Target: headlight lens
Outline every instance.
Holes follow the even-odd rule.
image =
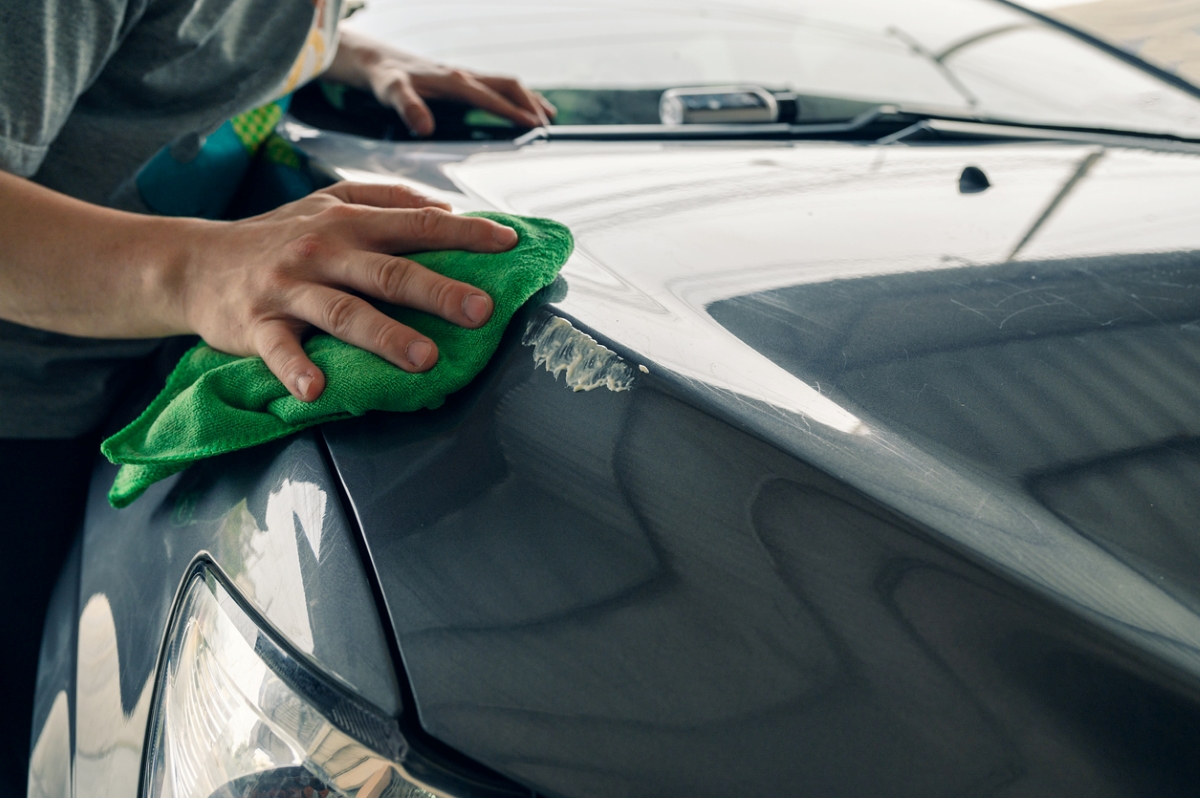
[[[211,571],[202,568],[189,584],[172,627],[158,686],[154,724],[147,763],[145,794],[154,798],[319,798],[429,798],[443,794],[416,782],[402,767],[404,745],[392,721],[327,682],[298,659],[289,655],[258,627]]]

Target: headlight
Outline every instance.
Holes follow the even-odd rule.
[[[402,767],[405,747],[394,721],[332,685],[303,662],[290,655],[263,632],[212,572],[202,568],[191,580],[172,625],[156,695],[154,723],[148,755],[144,795],[154,798],[253,798],[271,796],[303,798],[430,798],[444,794],[418,782]]]

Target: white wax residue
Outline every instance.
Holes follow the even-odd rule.
[[[633,371],[616,353],[600,344],[590,336],[576,329],[567,320],[554,316],[545,316],[530,323],[523,339],[524,344],[534,347],[535,368],[540,365],[557,378],[560,373],[564,373],[566,385],[576,391],[589,391],[602,386],[616,392],[625,391],[632,387],[634,380]]]

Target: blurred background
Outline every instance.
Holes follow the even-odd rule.
[[[1025,5],[1059,18],[1119,45],[1145,59],[1194,82],[1200,82],[1200,0],[1098,0],[1082,3],[1057,0],[1029,0]]]

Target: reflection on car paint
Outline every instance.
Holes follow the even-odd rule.
[[[1082,501],[1106,484],[1109,504],[1169,469],[1176,479],[1158,488],[1178,500],[1195,478],[1188,469],[1156,461],[1105,463],[1101,473],[1045,472],[1035,486],[998,477],[1004,456],[968,463],[935,434],[962,419],[1047,409],[1039,388],[1064,383],[1087,359],[1052,359],[1039,330],[1055,329],[1066,346],[1093,324],[1097,340],[1142,337],[1141,364],[1113,365],[1134,382],[1097,383],[1076,407],[1122,393],[1145,410],[1147,398],[1195,395],[1157,378],[1133,391],[1136,374],[1195,371],[1180,333],[1195,320],[1182,287],[1166,288],[1171,269],[1193,270],[1200,229],[1193,223],[1200,159],[1183,155],[1048,144],[876,148],[830,144],[549,144],[458,159],[442,169],[474,203],[560,219],[576,233],[577,251],[562,273],[569,290],[549,306],[631,360],[654,368],[636,392],[555,393],[547,374],[506,368],[432,425],[350,422],[325,432],[363,523],[427,728],[465,752],[547,791],[724,794],[804,784],[815,794],[863,794],[882,784],[919,794],[984,791],[1014,785],[1115,796],[1143,788],[1185,794],[1195,774],[1182,758],[1200,723],[1189,689],[1169,687],[1156,669],[1200,675],[1200,619],[1193,601],[1146,566],[1148,540],[1105,541],[1086,526],[1118,511]],[[1040,445],[1061,456],[1085,441],[1061,425],[1043,441],[1003,423],[991,418],[1004,452]],[[956,362],[987,340],[1011,349],[1012,357],[971,377]],[[806,387],[871,432],[853,436],[813,417]],[[961,377],[957,405],[920,394],[918,362],[939,356],[920,381]],[[309,141],[321,157],[353,169],[361,157],[350,139]],[[794,598],[803,609],[772,614],[750,602],[766,585]],[[960,194],[958,180],[967,164],[987,172],[987,192]],[[1013,363],[1047,372],[1035,385],[1013,390]],[[1111,414],[1095,416],[1110,434],[1151,434]],[[572,591],[579,556],[597,564],[588,591]],[[756,650],[800,638],[812,660],[777,647],[778,661]],[[375,165],[403,158],[402,148],[372,148]],[[753,701],[758,684],[776,685],[778,703]],[[1117,764],[1096,753],[1118,745],[1129,757]],[[766,554],[737,551],[743,530]],[[1159,514],[1166,525],[1188,516],[1174,504]],[[757,712],[720,704],[728,690]],[[907,381],[869,372],[884,364]],[[420,461],[428,476],[397,464]],[[1103,260],[1120,251],[1152,254]]]
[[[887,419],[853,412],[824,393],[820,381],[784,368],[714,321],[707,309],[724,299],[790,286],[838,286],[874,276],[924,276],[1005,259],[1093,147],[1035,144],[971,148],[970,157],[994,182],[989,192],[965,196],[956,191],[965,157],[958,147],[864,147],[799,143],[789,146],[687,145],[545,145],[511,153],[489,152],[445,167],[465,191],[508,211],[555,217],[570,226],[577,238],[576,253],[563,270],[570,291],[555,307],[660,368],[659,374],[704,392],[740,422],[1004,567],[1024,574],[1067,601],[1100,608],[1116,629],[1187,668],[1200,671],[1200,618],[1149,577],[1075,531],[1029,494],[954,466],[888,427]],[[1197,191],[1200,158],[1122,150],[1102,159],[1024,247],[1026,259],[1073,219],[1073,204],[1103,190],[1107,203],[1090,202],[1089,228],[1126,227],[1125,246],[1145,245],[1162,224],[1153,216],[1134,216],[1127,199],[1159,192],[1173,203]],[[1200,227],[1182,221],[1191,208],[1175,204],[1162,212],[1172,220],[1163,241],[1200,250]],[[1133,191],[1131,179],[1153,184],[1169,179],[1175,194],[1156,187]],[[587,279],[596,270],[614,274],[604,285]],[[1113,169],[1123,177],[1094,188]],[[891,333],[881,328],[873,340],[887,342]],[[589,261],[579,280],[573,263]],[[1074,248],[1094,251],[1095,239]],[[773,166],[759,165],[767,151]]]
[[[540,370],[529,372],[522,353],[496,379],[448,409],[437,430],[387,419],[330,428],[330,446],[355,496],[427,728],[441,739],[526,782],[563,794],[788,794],[786,785],[804,784],[816,794],[865,794],[884,783],[901,795],[972,793],[1006,784],[1039,785],[1114,797],[1127,791],[1126,773],[1105,768],[1078,733],[1079,704],[1121,711],[1113,698],[1152,690],[1119,670],[1110,679],[1121,688],[1093,696],[1091,677],[1059,690],[1068,710],[1026,696],[1062,665],[1088,673],[1113,667],[1095,659],[1095,642],[1072,619],[1037,605],[904,523],[773,448],[643,383],[636,392],[571,394]],[[393,464],[421,463],[386,481]],[[997,650],[1010,655],[998,665],[989,661]]]
[[[313,652],[313,635],[298,546],[300,533],[318,562],[327,498],[326,492],[314,483],[285,479],[269,494],[265,515],[265,529],[260,529],[244,500],[231,509],[221,523],[219,534],[228,546],[228,553],[222,566],[242,592],[291,643],[306,653]]]
[[[157,485],[125,511],[109,509],[103,496],[116,468],[102,463],[93,482],[83,537],[79,591],[84,605],[68,614],[79,618],[78,671],[71,682],[78,691],[76,750],[76,784],[89,786],[88,795],[135,796],[154,668],[177,589],[198,552],[208,552],[215,564],[236,577],[238,586],[282,634],[336,682],[390,715],[399,712],[400,697],[396,674],[357,545],[338,501],[333,499],[331,478],[311,434],[202,463]],[[113,728],[128,736],[115,744]],[[133,734],[134,718],[140,718],[140,732]]]
[[[827,143],[741,144],[549,143],[520,150],[483,152],[441,167],[465,195],[510,212],[549,216],[568,224],[576,236],[576,251],[562,272],[570,290],[554,307],[650,364],[667,380],[679,380],[749,428],[960,542],[1000,566],[1023,574],[1069,602],[1100,608],[1115,628],[1188,668],[1200,669],[1200,619],[1150,579],[1095,545],[1030,495],[950,464],[901,435],[844,435],[874,426],[824,394],[821,381],[801,379],[714,321],[707,309],[725,299],[791,286],[844,285],[845,281],[890,275],[905,280],[1004,260],[1095,148],[1060,144],[995,145],[969,148],[970,163],[986,171],[994,185],[987,193],[964,196],[956,190],[966,156],[959,147],[865,147]],[[1200,227],[1189,222],[1200,181],[1200,159],[1185,155],[1115,150],[1099,161],[1024,246],[1022,258],[1162,247],[1200,250]],[[367,159],[376,169],[403,159],[403,149],[325,135],[304,145],[319,157],[352,169]],[[905,330],[872,329],[873,341],[887,343]],[[923,318],[912,314],[901,323],[919,328]]]
[[[1025,245],[1035,237],[1042,227],[1046,223],[1103,156],[1106,151],[1102,148],[1096,148],[1082,157],[1076,167],[1054,196],[1050,198],[1045,208],[1020,239],[1005,259],[1010,261],[1016,259]]]
[[[50,710],[41,729],[35,731],[35,740],[30,756],[28,798],[71,798],[71,783],[70,716],[67,692],[61,689],[54,697]]]
[[[141,756],[154,684],[153,674],[148,675],[130,712],[126,713],[122,704],[120,670],[120,654],[112,609],[107,596],[99,592],[90,597],[81,611],[79,621],[76,689],[77,715],[74,776],[81,793],[99,797],[125,798],[136,794],[140,773]]]
[[[714,334],[703,312],[703,293],[745,285],[747,267],[770,256],[768,240],[743,232],[727,238],[719,231],[692,231],[686,243],[676,240],[669,229],[675,201],[692,208],[710,202],[712,170],[729,182],[720,193],[720,203],[741,194],[734,172],[745,163],[731,162],[727,152],[675,152],[635,145],[628,155],[602,155],[584,146],[577,157],[586,172],[577,175],[570,149],[533,159],[522,154],[485,156],[447,167],[447,173],[499,207],[538,207],[568,223],[577,236],[577,250],[563,271],[572,291],[561,306],[589,327],[609,332],[628,323],[637,325],[635,351],[681,376],[791,411],[841,432],[862,434],[867,431],[859,419],[731,336]],[[770,195],[778,191],[795,192],[795,177],[779,170],[765,176],[779,187],[754,186],[768,210]],[[520,186],[506,186],[500,194],[488,178],[502,179],[503,164],[518,164],[531,171]],[[588,285],[591,274],[611,272],[609,259],[623,261],[616,284]],[[720,265],[710,274],[720,285],[679,284],[698,280],[706,263]],[[627,297],[647,309],[644,313],[626,314],[615,306]],[[750,248],[719,260],[717,253],[732,244]],[[551,174],[564,159],[571,165],[554,181]],[[651,237],[625,236],[638,228],[655,230]],[[710,232],[714,251],[696,252]],[[590,189],[583,184],[588,178],[596,181]],[[585,291],[584,302],[571,301]],[[751,167],[756,178],[765,170]],[[621,248],[609,253],[608,242]],[[625,344],[632,342],[620,335],[615,338]],[[655,186],[644,185],[652,175]]]

